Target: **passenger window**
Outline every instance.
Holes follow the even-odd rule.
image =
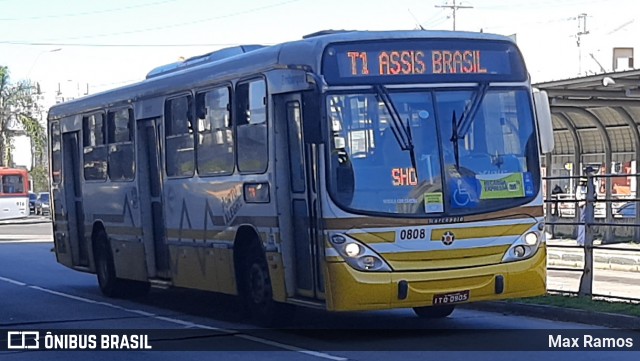
[[[191,109],[192,100],[191,96],[184,96],[168,100],[165,104],[165,138],[166,170],[167,176],[172,177],[189,177],[193,176],[195,167],[194,154],[194,130]]]
[[[134,149],[132,139],[132,131],[134,122],[133,109],[122,109],[108,112],[107,120],[108,126],[107,125],[109,147],[108,162],[108,170],[109,178],[113,181],[129,181],[134,179],[135,169]]]
[[[108,153],[106,144],[104,114],[97,113],[83,117],[83,163],[85,180],[106,180],[107,176],[107,163]]]
[[[112,111],[108,113],[108,127],[107,127],[109,135],[109,143],[111,144],[131,141],[132,111],[129,109],[120,109],[122,110]]]
[[[305,191],[305,173],[303,163],[303,149],[301,121],[301,111],[299,101],[286,102],[287,116],[288,139],[290,158],[290,173],[291,187],[293,192],[301,193]]]
[[[104,115],[100,113],[84,117],[83,123],[84,131],[83,130],[84,138],[84,147],[100,146],[105,144],[105,132]]]
[[[59,184],[61,180],[62,157],[61,150],[61,137],[60,126],[58,122],[53,122],[55,123],[51,123],[51,128],[50,132],[51,140],[51,163],[52,177],[53,183]]]
[[[203,176],[229,174],[233,172],[234,168],[234,143],[230,112],[230,88],[224,87],[198,94],[196,98],[196,105],[198,121],[198,134],[197,161],[198,173]]]
[[[237,131],[238,153],[238,168],[241,172],[250,173],[261,173],[266,172],[268,161],[267,127],[266,84],[262,79],[249,82],[237,85],[237,97],[236,101],[237,107]]]

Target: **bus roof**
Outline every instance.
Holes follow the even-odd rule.
[[[20,168],[13,168],[0,166],[0,174],[28,174],[28,172],[26,169]]]
[[[137,100],[176,92],[176,81],[179,80],[181,89],[189,89],[242,76],[246,76],[279,66],[296,65],[305,65],[315,72],[319,72],[320,61],[324,50],[328,44],[360,41],[414,39],[448,39],[471,40],[490,40],[514,43],[511,38],[500,35],[482,33],[420,30],[421,31],[323,31],[308,35],[303,39],[260,48],[223,58],[219,58],[181,69],[170,64],[166,65],[170,70],[157,73],[140,82],[54,105],[49,112],[49,120],[91,111],[113,106],[126,105],[129,100]],[[155,68],[161,70],[164,66]]]

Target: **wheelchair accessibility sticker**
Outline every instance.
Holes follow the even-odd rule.
[[[450,187],[451,191],[451,203],[454,208],[462,208],[469,207],[473,208],[477,206],[479,200],[477,196],[478,192],[477,191],[478,182],[473,178],[464,177],[460,178],[453,179],[452,186]]]

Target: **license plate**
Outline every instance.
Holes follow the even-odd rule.
[[[434,295],[433,300],[433,304],[436,305],[449,304],[460,303],[468,301],[470,297],[470,293],[468,289],[463,291],[455,292],[442,294],[438,294]]]

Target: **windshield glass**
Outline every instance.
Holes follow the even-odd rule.
[[[357,212],[414,215],[457,215],[510,207],[530,201],[538,191],[538,155],[530,100],[526,89],[499,89],[489,88],[486,92],[465,129],[467,133],[452,137],[459,121],[478,89],[444,90],[390,91],[386,103],[377,93],[339,94],[329,95],[327,101],[328,113],[331,124],[331,165],[330,188],[333,198],[343,207]],[[403,146],[402,135],[410,134],[412,147]],[[389,112],[390,108],[396,111],[401,124],[396,125]]]

